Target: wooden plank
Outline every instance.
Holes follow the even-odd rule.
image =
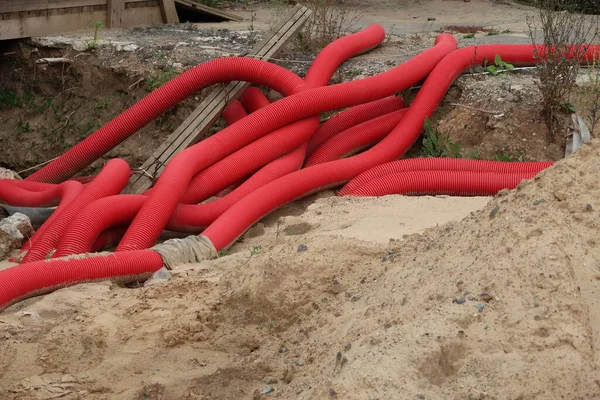
[[[1,21],[0,26],[0,40],[27,37],[41,36],[46,35],[81,29],[90,29],[94,21],[99,21],[106,22],[106,10],[92,11],[91,7],[84,12],[49,15],[44,15],[19,19],[10,19]]]
[[[155,179],[161,174],[169,160],[178,153],[196,142],[205,135],[209,128],[220,116],[224,108],[242,93],[250,84],[243,82],[232,82],[226,85],[217,86],[201,103],[191,114],[159,147],[148,160],[144,162],[137,172],[132,175],[125,190],[126,193],[141,193],[151,187]],[[250,54],[253,58],[268,59],[274,56],[298,31],[311,15],[312,11],[306,7],[297,4],[295,8],[279,27],[255,47]]]
[[[243,17],[232,13],[205,5],[193,0],[175,0],[176,3],[186,7],[194,9],[202,13],[211,15],[219,17],[227,20],[236,21],[242,21]]]
[[[0,0],[0,13],[12,12],[31,11],[65,8],[70,8],[88,6],[103,5],[107,5],[107,0]]]
[[[160,5],[164,23],[173,24],[179,23],[179,19],[177,13],[174,0],[159,0]]]
[[[107,15],[107,28],[117,28],[122,26],[123,20],[123,16],[125,5],[124,0],[108,0]]]
[[[67,13],[59,13],[61,9],[46,11],[47,15],[33,16],[17,19],[8,19],[0,21],[0,40],[28,37],[41,36],[83,29],[90,29],[94,21],[100,21],[107,24],[107,10],[92,10],[91,6],[86,11]],[[130,27],[156,24],[162,22],[162,18],[159,6],[145,7],[126,8],[123,12],[122,23],[122,27]]]

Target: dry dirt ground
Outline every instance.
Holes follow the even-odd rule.
[[[511,192],[503,192],[493,199],[432,197],[339,198],[329,191],[289,205],[267,217],[217,260],[179,267],[170,281],[155,281],[143,287],[121,288],[108,282],[80,285],[17,304],[0,314],[0,399],[326,399],[522,399],[600,399],[600,282],[599,211],[600,142],[596,141]],[[93,55],[72,49],[89,39],[90,32],[63,36],[61,45],[14,44],[15,57],[1,59],[2,86],[17,94],[19,104],[0,110],[0,165],[22,170],[57,155],[84,136],[103,124],[149,91],[157,78],[221,55],[244,54],[278,11],[257,6],[254,34],[245,23],[150,28],[103,32],[101,45]],[[535,76],[528,70],[507,76],[466,75],[457,81],[433,119],[437,131],[460,143],[462,153],[493,159],[559,160],[565,150],[549,141],[539,114]],[[379,48],[344,65],[333,81],[355,79],[390,68],[433,43],[434,31],[453,24],[478,25],[512,33],[467,38],[457,33],[461,45],[492,42],[527,42],[524,18],[532,9],[497,1],[415,1],[411,2],[378,1],[366,9],[360,23],[380,22],[395,35]],[[200,93],[114,150],[108,157],[123,157],[136,167],[202,97]],[[281,64],[303,74],[313,55],[292,47],[281,55]],[[33,68],[37,57],[69,56],[74,63]],[[140,46],[133,52],[122,50],[131,43]],[[247,18],[251,11],[236,9]]]

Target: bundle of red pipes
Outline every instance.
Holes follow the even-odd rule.
[[[15,206],[42,207],[59,206],[22,249],[27,252],[19,265],[0,271],[0,311],[21,300],[77,283],[111,278],[122,281],[145,280],[165,264],[164,257],[152,248],[164,229],[197,233],[212,255],[229,246],[252,225],[269,213],[285,204],[315,192],[344,185],[338,195],[379,196],[389,194],[493,195],[503,188],[512,188],[550,166],[550,162],[513,163],[435,158],[399,160],[418,138],[426,118],[431,116],[453,81],[466,69],[500,55],[504,61],[519,65],[533,65],[545,51],[543,46],[521,45],[482,45],[457,49],[456,40],[449,34],[438,35],[434,46],[395,68],[368,78],[327,86],[332,74],[345,60],[378,46],[386,38],[382,26],[374,25],[361,32],[339,39],[325,48],[315,59],[304,80],[287,70],[265,61],[239,57],[217,59],[192,68],[153,92],[55,160],[22,181],[0,180],[0,202]],[[228,81],[245,81],[264,86],[283,94],[284,98],[271,104],[259,90],[251,87],[223,113],[228,127],[176,155],[150,190],[141,195],[121,195],[132,171],[126,162],[118,158],[108,161],[98,175],[86,184],[72,177],[161,114],[195,92],[214,84]],[[393,95],[423,80],[422,87],[409,108]],[[119,240],[115,252],[92,257],[64,257],[100,250],[114,239]],[[585,60],[599,59],[600,50],[596,45],[583,49]],[[349,107],[319,126],[321,113]],[[216,202],[200,203],[214,195],[221,196]]]

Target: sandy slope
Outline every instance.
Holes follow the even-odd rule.
[[[148,398],[179,399],[308,398],[391,399],[479,399],[600,399],[598,375],[600,253],[597,241],[600,188],[600,143],[596,142],[510,193],[505,193],[465,219],[405,237],[392,233],[394,221],[420,214],[430,218],[435,207],[412,208],[420,199],[395,198],[350,200],[331,197],[297,203],[268,218],[264,234],[237,243],[231,256],[178,269],[171,281],[137,289],[118,288],[105,283],[76,286],[0,313],[0,397],[13,399],[48,398],[60,395],[64,398],[117,399]],[[428,199],[464,215],[483,204],[476,202],[458,212],[456,199]],[[368,216],[375,243],[333,235],[367,236],[360,214]],[[386,244],[376,243],[387,237],[397,239]],[[307,245],[307,251],[297,252],[299,244]],[[464,305],[454,299],[465,297]],[[274,392],[262,394],[270,386]]]

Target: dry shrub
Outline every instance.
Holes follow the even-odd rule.
[[[537,0],[538,14],[537,18],[528,20],[530,37],[534,45],[536,45],[538,26],[543,36],[544,51],[536,51],[535,57],[539,59],[537,66],[539,85],[542,96],[542,113],[552,139],[556,139],[559,131],[564,128],[564,114],[572,108],[569,101],[569,96],[575,84],[583,54],[587,48],[585,44],[594,40],[598,34],[598,18],[585,15],[574,10],[578,0]]]
[[[307,51],[319,51],[333,41],[344,35],[348,31],[357,23],[360,18],[360,13],[349,4],[348,1],[338,0],[305,0],[301,3],[311,9],[313,13],[297,37],[297,43],[300,48]]]

